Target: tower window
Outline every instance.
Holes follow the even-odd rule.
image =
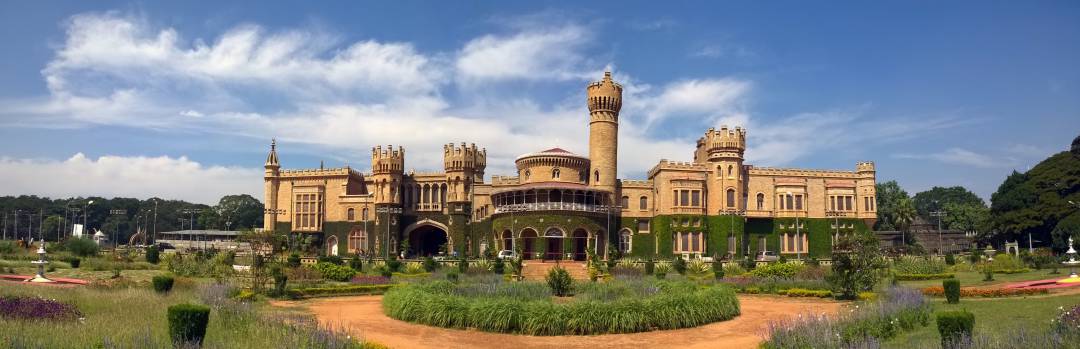
[[[600,178],[600,175],[598,170],[596,171],[594,171],[594,181],[599,182]]]
[[[347,211],[347,220],[350,221],[354,221],[355,219],[355,209],[353,208],[348,208]]]
[[[622,208],[625,209],[629,208],[629,197],[627,196],[622,196],[621,199],[621,203],[620,203]]]
[[[557,168],[556,168],[552,170],[552,178],[555,179],[559,179],[560,177],[560,170]]]
[[[764,194],[762,193],[758,193],[756,197],[757,209],[759,210],[763,210],[764,208]]]
[[[735,173],[734,172],[733,167],[734,166],[730,165],[728,167],[728,176],[730,177],[734,177]]]
[[[647,208],[647,201],[648,201],[646,196],[641,196],[639,200],[639,210],[646,210]]]

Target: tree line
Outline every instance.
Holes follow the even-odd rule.
[[[223,196],[216,205],[207,205],[178,200],[155,198],[148,199],[88,197],[60,198],[54,199],[29,195],[0,197],[0,212],[3,236],[7,239],[44,239],[48,241],[62,240],[72,234],[73,224],[85,224],[89,228],[83,232],[91,234],[98,229],[112,238],[125,243],[138,229],[151,233],[190,229],[242,230],[263,227],[263,205],[258,199],[246,194]]]

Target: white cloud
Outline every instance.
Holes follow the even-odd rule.
[[[1015,162],[1011,159],[1006,159],[996,158],[961,148],[950,148],[940,152],[925,154],[896,154],[895,157],[909,159],[921,159],[938,161],[946,164],[984,168],[1005,167],[1012,166]]]
[[[627,109],[644,115],[644,124],[646,129],[666,119],[677,118],[705,119],[705,124],[710,124],[714,121],[729,118],[746,119],[746,108],[752,84],[748,81],[726,78],[720,79],[696,79],[679,81],[665,85],[656,95],[650,95],[651,89],[647,89],[641,93],[632,93],[624,98]]]
[[[213,205],[223,194],[249,194],[261,199],[262,193],[262,169],[210,166],[205,166],[186,158],[105,156],[94,159],[78,153],[64,161],[0,158],[0,181],[6,184],[0,189],[0,195],[14,195],[31,194],[52,197],[91,196],[148,198],[155,197],[174,198]]]
[[[469,41],[459,52],[455,64],[455,68],[461,82],[468,83],[516,79],[529,80],[582,80],[589,71],[583,70],[585,58],[579,51],[590,38],[589,32],[581,26],[571,24],[552,28],[531,28],[509,35],[486,35]]]

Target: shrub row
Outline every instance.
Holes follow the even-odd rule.
[[[1047,294],[1049,290],[1043,289],[1017,288],[1000,288],[990,289],[968,288],[960,288],[959,293],[960,297],[976,297],[991,298],[1032,295]],[[937,286],[924,288],[921,290],[924,295],[936,297],[944,297],[944,287]]]
[[[934,274],[896,274],[895,276],[896,280],[903,281],[930,280],[954,278],[956,274],[950,273],[938,273]]]
[[[1032,271],[1032,269],[1028,268],[1020,268],[1018,269],[994,269],[993,273],[998,274],[1013,274],[1024,273]]]
[[[538,335],[551,335],[625,333],[692,327],[717,321],[727,320],[739,315],[739,304],[734,292],[729,287],[711,287],[683,293],[667,292],[644,298],[623,298],[609,302],[581,301],[559,304],[546,300],[525,301],[511,298],[470,298],[455,296],[440,291],[454,286],[436,285],[447,281],[440,281],[425,285],[410,285],[388,291],[383,300],[383,308],[388,316],[404,321],[449,328],[473,328],[484,331]]]
[[[818,290],[796,289],[789,289],[787,290],[780,290],[777,294],[781,295],[785,295],[789,297],[810,297],[827,298],[832,296],[832,292],[828,290]]]
[[[392,284],[383,284],[381,285],[355,285],[328,287],[319,287],[291,289],[287,291],[291,298],[305,298],[329,296],[354,295],[376,295],[383,294],[388,290],[396,286]]]

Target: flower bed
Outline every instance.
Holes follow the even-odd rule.
[[[990,289],[968,288],[960,288],[960,296],[972,298],[975,297],[992,298],[1018,296],[1035,295],[1048,293],[1048,289],[1020,288],[998,288]],[[943,287],[937,286],[924,288],[921,290],[924,295],[936,297],[944,297],[944,292]]]
[[[390,290],[383,299],[383,308],[387,315],[395,319],[428,325],[451,328],[472,328],[483,331],[537,335],[555,335],[625,333],[692,327],[713,322],[727,320],[739,315],[739,303],[732,288],[722,286],[714,287],[698,286],[688,282],[636,281],[649,284],[642,287],[612,284],[620,289],[611,292],[599,290],[604,284],[592,284],[582,288],[577,296],[553,301],[550,293],[541,294],[527,283],[504,283],[500,281],[490,286],[479,286],[465,282],[458,285],[445,280],[407,285]],[[531,297],[517,297],[523,292]],[[479,293],[485,296],[468,296]]]
[[[896,274],[895,276],[896,280],[905,281],[930,280],[954,278],[956,274],[950,273],[938,273],[934,274]]]
[[[74,305],[53,300],[34,297],[0,297],[0,317],[11,319],[36,320],[72,320],[82,317],[82,314]]]
[[[929,324],[932,308],[929,301],[916,289],[889,288],[878,301],[869,301],[864,306],[853,309],[851,313],[835,316],[817,315],[809,314],[792,319],[770,322],[766,331],[767,341],[761,344],[761,348],[771,349],[804,348],[875,348],[880,346],[880,342],[896,337],[900,333],[911,331]]]
[[[380,285],[391,284],[391,279],[384,276],[359,275],[354,277],[349,282],[353,284],[364,285]]]

